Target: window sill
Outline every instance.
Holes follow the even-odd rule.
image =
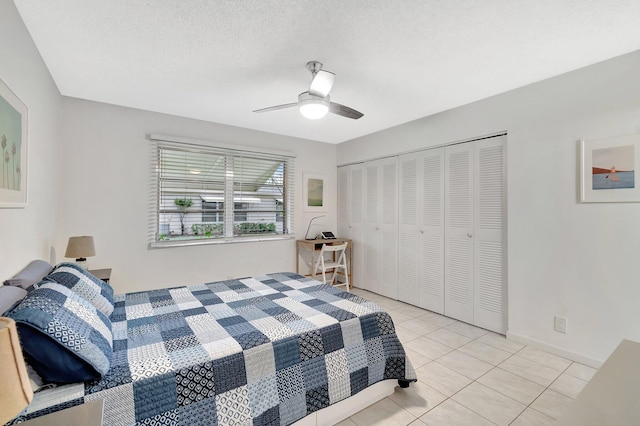
[[[208,245],[242,243],[254,242],[273,241],[295,239],[295,235],[291,234],[283,235],[263,235],[259,236],[257,235],[226,238],[207,238],[197,239],[181,240],[157,241],[149,243],[149,249],[189,246]]]

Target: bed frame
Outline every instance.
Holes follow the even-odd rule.
[[[346,419],[356,413],[368,407],[392,394],[398,384],[396,380],[386,380],[378,383],[371,386],[357,394],[330,406],[313,413],[294,423],[292,426],[329,426],[334,425]]]

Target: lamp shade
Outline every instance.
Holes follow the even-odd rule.
[[[0,424],[4,424],[13,419],[25,408],[26,408],[33,398],[33,392],[29,380],[17,332],[15,321],[9,318],[0,317]]]
[[[65,257],[70,258],[83,259],[87,257],[95,256],[95,251],[94,240],[92,236],[73,236],[75,237],[70,237],[68,243],[65,254]]]

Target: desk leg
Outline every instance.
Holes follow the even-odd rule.
[[[296,245],[296,273],[313,278],[314,278],[313,271],[315,264],[315,246],[311,246],[310,254],[311,262],[310,266],[306,261],[306,255],[302,262],[300,261],[302,253],[303,254],[310,250],[307,245]],[[300,271],[301,263],[304,263],[305,271]]]

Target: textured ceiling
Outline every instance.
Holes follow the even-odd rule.
[[[193,118],[332,143],[338,143],[483,98],[629,52],[640,49],[640,1],[632,0],[209,0],[14,0],[20,13],[62,95]],[[257,114],[251,110],[296,101],[298,94],[308,89],[311,77],[304,64],[315,59],[337,75],[330,99],[365,113],[359,121],[330,114],[317,122],[304,119],[295,108]]]

